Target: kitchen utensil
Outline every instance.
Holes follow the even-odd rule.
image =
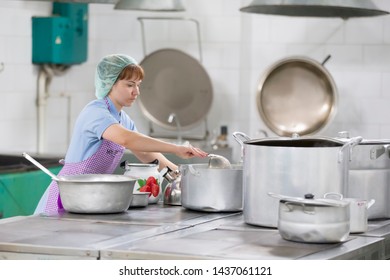
[[[116,213],[125,211],[129,208],[133,194],[133,188],[136,180],[127,176],[122,175],[104,174],[85,174],[77,175],[57,176],[26,153],[22,155],[47,174],[58,183],[60,195],[63,206],[66,211],[77,213],[95,214]]]
[[[149,204],[154,204],[158,202],[162,196],[162,182],[163,178],[161,173],[158,170],[159,164],[159,160],[154,161],[149,163],[129,163],[125,161],[120,164],[121,167],[125,169],[124,175],[132,177],[137,179],[137,180],[134,186],[134,192],[150,192],[151,194],[149,197]]]
[[[320,132],[333,118],[337,109],[338,95],[336,85],[331,75],[321,63],[307,57],[293,56],[278,61],[269,67],[263,75],[258,85],[257,94],[257,107],[261,118],[268,127],[279,136],[290,136],[295,133],[302,135],[308,135]]]
[[[319,198],[321,199],[314,199],[314,195],[310,194],[306,194],[304,198],[296,197],[280,196],[274,193],[268,193],[269,196],[279,199],[278,220],[278,230],[283,239],[293,241],[311,243],[333,243],[346,241],[349,235],[350,223],[350,213],[349,202],[333,199]]]
[[[165,205],[181,206],[181,174],[179,170],[172,170],[168,167],[166,167],[164,171],[164,177],[168,182],[168,183],[165,188],[164,195],[164,199],[163,201]]]
[[[39,168],[48,175],[54,180],[58,181],[61,179],[58,177],[48,169],[42,165],[28,154],[26,153],[21,154],[28,160],[32,163]]]
[[[231,165],[229,160],[222,156],[214,154],[208,154],[209,160],[208,167],[211,168],[231,168]]]
[[[293,136],[295,137],[263,138],[244,142],[243,182],[244,190],[244,219],[247,224],[269,227],[277,227],[278,221],[278,205],[277,201],[268,196],[267,192],[274,192],[289,196],[301,196],[305,193],[314,193],[321,197],[328,192],[346,193],[348,186],[348,171],[351,148],[359,143],[363,139],[360,137],[352,138],[347,141],[326,137]]]
[[[368,209],[375,204],[375,199],[367,200],[356,198],[345,198],[340,194],[328,193],[324,194],[324,198],[330,198],[335,197],[333,198],[349,202],[350,208],[350,233],[359,233],[366,232],[368,227]]]
[[[135,191],[137,192],[133,192],[133,196],[131,201],[130,208],[142,207],[146,207],[148,205],[149,197],[152,194],[149,192],[143,192]]]
[[[242,211],[242,200],[243,186],[242,182],[243,170],[241,165],[231,165],[230,169],[222,168],[209,168],[207,164],[180,164],[181,180],[181,202],[183,207],[192,210],[208,212],[235,212]]]

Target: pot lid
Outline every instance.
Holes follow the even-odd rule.
[[[313,194],[306,194],[302,197],[293,197],[277,194],[272,193],[268,193],[271,197],[278,198],[280,199],[280,203],[286,203],[298,205],[312,206],[331,207],[345,207],[349,205],[349,203],[350,202],[337,199],[323,198],[315,199]]]
[[[173,49],[161,49],[148,55],[142,60],[140,64],[145,71],[145,77],[141,85],[140,95],[137,99],[140,105],[141,110],[148,119],[160,126],[171,130],[186,129],[191,128],[205,119],[211,107],[213,96],[211,80],[202,65],[195,59],[189,55],[181,51]],[[172,115],[176,117],[176,121],[169,121]]]
[[[338,96],[336,85],[331,75],[322,64],[312,59],[305,57],[293,56],[278,61],[267,69],[261,79],[258,85],[256,100],[258,111],[265,124],[275,133],[280,136],[290,136],[296,133],[300,135],[307,135],[314,134],[325,128],[325,127],[333,118],[336,111]]]
[[[116,0],[117,2],[113,9],[126,10],[141,10],[146,11],[169,12],[178,12],[185,11],[184,7],[180,0],[145,0],[141,1],[137,0]]]
[[[125,160],[126,161],[121,162],[120,167],[127,169],[131,167],[140,168],[149,168],[153,167],[154,168],[158,167],[159,163],[159,161],[160,160],[156,159],[154,161],[147,163],[129,163],[129,162]]]

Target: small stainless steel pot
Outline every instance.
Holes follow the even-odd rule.
[[[359,233],[366,232],[368,228],[368,209],[375,204],[375,199],[367,200],[356,198],[344,198],[343,195],[336,193],[325,193],[324,198],[333,198],[349,202],[350,206],[350,233]]]
[[[350,213],[349,202],[332,199],[314,199],[314,195],[305,195],[305,198],[301,198],[280,196],[270,193],[268,194],[279,199],[278,230],[283,239],[293,241],[311,243],[330,243],[343,242],[348,238],[350,231]]]
[[[188,209],[209,212],[235,212],[242,211],[242,195],[243,191],[242,184],[242,166],[233,164],[231,168],[219,169],[209,168],[207,164],[186,164],[180,165],[181,179],[181,202],[183,207]]]
[[[130,208],[144,207],[148,206],[148,203],[149,197],[151,193],[149,192],[140,192],[136,191],[138,192],[133,192],[133,196],[131,201]]]

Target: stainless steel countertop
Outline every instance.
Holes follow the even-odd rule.
[[[166,206],[159,204],[141,208],[133,208],[123,213],[103,215],[86,215],[66,213],[60,215],[50,216],[41,215],[37,216],[16,217],[0,220],[0,259],[42,259],[53,258],[76,259],[265,259],[269,260],[278,259],[388,259],[390,243],[390,220],[370,221],[369,229],[365,234],[351,235],[346,242],[334,244],[308,244],[283,240],[277,230],[249,225],[244,222],[242,213],[209,213],[187,210],[179,206]]]

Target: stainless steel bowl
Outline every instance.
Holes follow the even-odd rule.
[[[65,210],[74,213],[100,214],[111,213],[116,213],[125,211],[129,208],[133,195],[133,190],[136,179],[122,175],[100,174],[81,174],[83,175],[63,176],[59,176],[58,184],[62,203]]]

